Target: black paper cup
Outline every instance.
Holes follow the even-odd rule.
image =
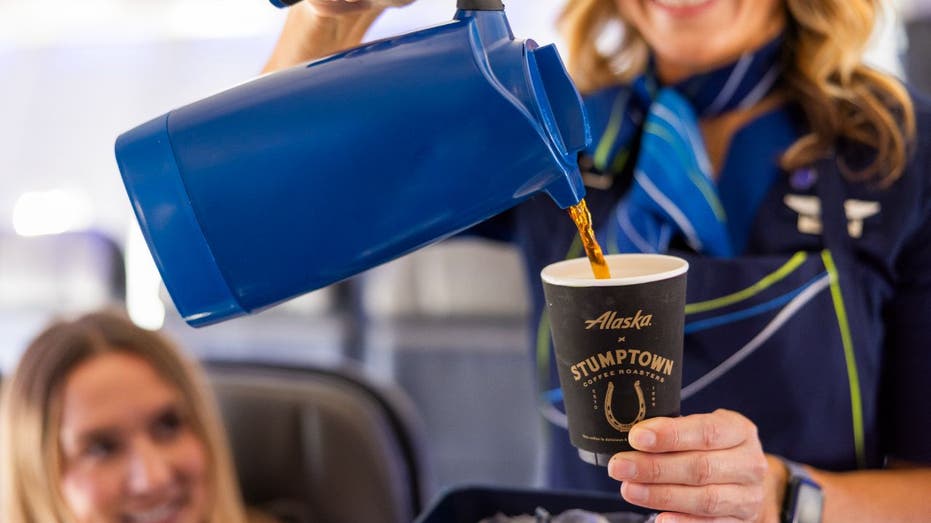
[[[571,442],[579,451],[580,457],[589,463],[605,466],[613,453],[629,450],[628,433],[633,424],[647,418],[679,415],[687,261],[677,257],[651,254],[619,254],[606,256],[612,279],[595,279],[588,258],[572,259],[548,265],[541,273]]]

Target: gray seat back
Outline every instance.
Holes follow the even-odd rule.
[[[56,315],[71,315],[108,306],[119,306],[125,302],[125,270],[122,252],[117,244],[106,235],[92,231],[74,232],[43,236],[25,237],[0,229],[0,372],[12,372],[21,353],[36,334]]]
[[[375,383],[351,368],[289,368],[255,365],[210,363],[206,365],[208,376],[215,390],[228,433],[244,497],[247,503],[279,517],[283,522],[308,523],[409,523],[420,512],[423,501],[429,493],[425,492],[422,428],[410,401],[396,387]]]

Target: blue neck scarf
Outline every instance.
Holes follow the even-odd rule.
[[[744,54],[736,62],[667,87],[658,86],[652,65],[627,88],[606,90],[587,99],[594,130],[604,130],[592,153],[593,166],[600,172],[615,173],[622,171],[633,154],[632,149],[639,140],[632,187],[615,209],[606,225],[599,232],[599,240],[608,252],[666,252],[673,236],[681,236],[695,251],[718,257],[732,257],[743,248],[744,238],[733,238],[746,233],[748,226],[729,224],[724,204],[712,176],[712,169],[698,126],[698,119],[754,106],[775,89],[780,75],[779,57],[782,41],[781,37],[752,52]],[[759,170],[776,171],[775,163],[769,162]],[[758,189],[755,203],[763,196]],[[784,146],[785,139],[779,138],[779,146]]]

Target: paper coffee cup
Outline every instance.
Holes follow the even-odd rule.
[[[635,423],[651,417],[680,415],[681,374],[687,262],[678,257],[649,254],[619,254],[606,256],[612,279],[595,279],[587,258],[572,259],[548,265],[541,273],[571,442],[584,461],[604,466],[614,453],[631,449],[627,433]]]

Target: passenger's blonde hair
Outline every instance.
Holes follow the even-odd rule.
[[[791,170],[810,164],[832,152],[840,139],[866,145],[877,153],[871,164],[853,170],[842,163],[845,174],[854,179],[876,181],[885,186],[894,182],[904,171],[915,132],[914,110],[906,89],[898,81],[863,64],[862,56],[881,8],[881,0],[785,0],[787,25],[783,59],[783,79],[789,95],[805,112],[812,131],[798,140],[786,151],[781,161],[782,167]],[[616,7],[617,0],[569,0],[559,22],[568,46],[570,72],[581,91],[589,92],[629,80],[643,71],[648,58],[648,46],[634,28],[625,24]],[[615,48],[599,49],[604,34],[611,29],[620,29],[622,36]]]
[[[73,521],[60,489],[61,463],[59,444],[63,383],[72,370],[82,363],[98,355],[113,352],[122,352],[142,358],[165,380],[176,388],[190,415],[191,428],[204,444],[208,457],[208,523],[243,523],[247,521],[235,478],[235,474],[225,435],[219,420],[218,411],[198,366],[184,357],[162,336],[138,327],[120,314],[99,311],[71,321],[55,322],[40,333],[25,351],[14,373],[4,385],[0,431],[0,519],[4,523],[40,523]]]

